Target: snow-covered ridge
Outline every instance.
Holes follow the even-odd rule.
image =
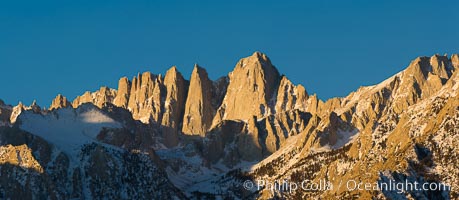
[[[18,118],[20,121],[20,128],[33,134],[41,137],[58,148],[69,156],[75,158],[83,145],[89,143],[96,141],[96,137],[103,127],[120,128],[122,125],[102,112],[101,110],[94,106],[89,104],[85,104],[75,109],[71,108],[64,108],[45,113],[35,113],[32,111],[23,111]]]

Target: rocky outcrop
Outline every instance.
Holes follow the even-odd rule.
[[[21,103],[23,102],[19,102],[19,104],[13,107],[12,112],[10,117],[10,121],[11,123],[15,123],[17,118],[20,114],[25,108],[25,106]]]
[[[451,57],[451,61],[452,65],[456,71],[457,70],[459,69],[459,54],[453,54]]]
[[[128,107],[130,91],[131,87],[131,83],[128,79],[127,77],[124,77],[119,80],[117,94],[114,100],[113,104],[119,107],[126,108]]]
[[[75,109],[76,108],[82,104],[85,103],[93,103],[93,101],[94,101],[92,97],[91,92],[87,91],[83,94],[84,95],[78,96],[73,100],[72,105]]]
[[[180,72],[177,71],[176,67],[173,67],[167,71],[164,80],[164,84],[167,92],[164,104],[164,112],[161,124],[163,128],[163,135],[165,139],[167,146],[173,146],[177,145],[178,141],[179,128],[183,118],[183,112],[185,108],[185,102],[188,88],[188,84],[183,77]]]
[[[52,102],[49,108],[49,110],[57,109],[61,108],[65,108],[71,106],[71,104],[67,99],[67,98],[60,94],[58,94]]]
[[[41,108],[37,103],[35,99],[29,107],[26,107],[26,110],[31,110],[35,113],[39,113],[43,110]]]
[[[81,96],[76,97],[74,101],[72,102],[72,106],[75,108],[85,103],[91,103],[101,108],[108,102],[112,103],[114,99],[116,96],[116,90],[106,87],[102,87],[97,91],[92,93],[88,91],[86,92]]]
[[[132,112],[133,118],[141,121],[145,123],[150,123],[150,120],[160,123],[162,118],[163,110],[164,107],[162,103],[165,96],[165,88],[163,84],[164,81],[162,75],[155,75],[148,72],[146,72],[141,75],[140,74],[133,78],[132,81],[128,105],[128,109]]]
[[[409,66],[400,76],[400,84],[395,94],[396,95],[394,105],[394,110],[396,113],[400,113],[408,107],[421,99],[424,99],[430,96],[439,90],[446,82],[450,77],[454,69],[450,60],[445,56],[435,55],[431,57],[420,57],[411,62]]]
[[[266,55],[256,51],[252,56],[242,59],[237,63],[235,68],[229,75],[229,83],[225,97],[213,121],[213,125],[217,124],[222,120],[249,120],[254,116],[257,118],[261,118],[272,113],[270,101],[274,96],[278,87],[280,79],[279,73]]]
[[[212,120],[215,114],[216,110],[215,106],[212,102],[215,98],[215,93],[216,89],[214,89],[213,83],[208,77],[206,70],[202,68],[197,65],[196,64],[191,75],[190,84],[189,88],[184,112],[183,125],[182,131],[184,134],[205,136],[206,133],[212,124]]]
[[[28,145],[22,145],[14,146],[10,144],[4,146],[0,146],[0,166],[5,164],[18,166],[36,171],[38,173],[43,173],[43,169],[36,159],[35,161],[33,154],[32,156],[32,150],[26,146]]]
[[[43,112],[42,108],[37,104],[35,100],[34,100],[30,106],[26,106],[21,102],[19,102],[17,106],[12,107],[12,109],[10,117],[10,123],[13,124],[17,121],[17,119],[22,112],[26,110],[30,110],[35,113],[39,113]]]
[[[277,92],[277,97],[275,109],[276,113],[279,112],[283,112],[288,110],[299,109],[303,111],[305,111],[307,106],[308,94],[303,86],[301,85],[296,86],[289,80],[284,76],[282,76],[280,83],[279,88]]]

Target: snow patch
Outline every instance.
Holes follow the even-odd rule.
[[[336,149],[340,148],[346,145],[347,144],[351,143],[357,136],[359,132],[358,129],[353,129],[355,130],[347,131],[340,131],[337,133],[338,137],[338,139],[335,144],[331,146],[331,148]]]
[[[96,137],[103,127],[120,128],[122,125],[103,113],[97,108],[91,105],[83,105],[76,109],[68,108],[59,109],[52,112],[39,114],[28,111],[23,112],[19,117],[20,121],[21,121],[20,128],[33,134],[41,137],[49,142],[68,155],[71,160],[77,157],[82,146],[87,143],[96,142]]]

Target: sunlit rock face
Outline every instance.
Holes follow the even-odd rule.
[[[190,84],[186,101],[186,104],[184,112],[182,133],[183,132],[184,134],[206,136],[204,134],[208,131],[212,124],[212,120],[215,114],[216,110],[212,102],[215,101],[216,92],[218,88],[214,88],[214,83],[209,79],[206,70],[195,64],[190,80]]]
[[[274,97],[280,81],[280,76],[277,70],[266,55],[256,51],[252,56],[240,60],[237,64],[233,71],[229,73],[229,83],[225,97],[214,119],[214,124],[218,124],[222,120],[248,120],[253,116],[261,118],[272,113],[270,101]]]
[[[60,94],[55,97],[55,98],[52,102],[49,108],[51,110],[55,109],[64,108],[71,106],[71,104],[67,99],[67,98]]]

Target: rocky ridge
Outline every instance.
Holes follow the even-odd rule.
[[[303,126],[296,126],[296,122],[300,123],[306,119],[300,119],[300,115],[307,110],[308,101],[308,94],[303,86],[292,84],[285,76],[281,76],[266,55],[256,51],[252,56],[239,60],[234,69],[227,77],[223,77],[215,81],[210,80],[205,69],[196,65],[191,75],[190,81],[185,80],[175,66],[169,69],[164,77],[146,72],[133,78],[131,82],[125,76],[119,80],[118,90],[103,87],[94,93],[87,92],[75,99],[72,104],[75,108],[84,103],[92,103],[101,108],[108,104],[112,104],[130,111],[134,119],[147,123],[160,124],[165,146],[172,147],[178,144],[180,135],[197,135],[204,137],[208,133],[213,133],[215,128],[225,121],[241,121],[248,126],[250,121],[255,117],[256,121],[267,118],[262,125],[272,127],[270,131],[262,130],[263,135],[256,136],[255,141],[263,140],[259,146],[265,153],[256,153],[255,158],[250,160],[258,160],[277,150],[289,135],[299,133]],[[258,127],[253,127],[251,132],[258,131]],[[249,100],[253,104],[246,104]],[[225,141],[224,145],[232,141]]]

